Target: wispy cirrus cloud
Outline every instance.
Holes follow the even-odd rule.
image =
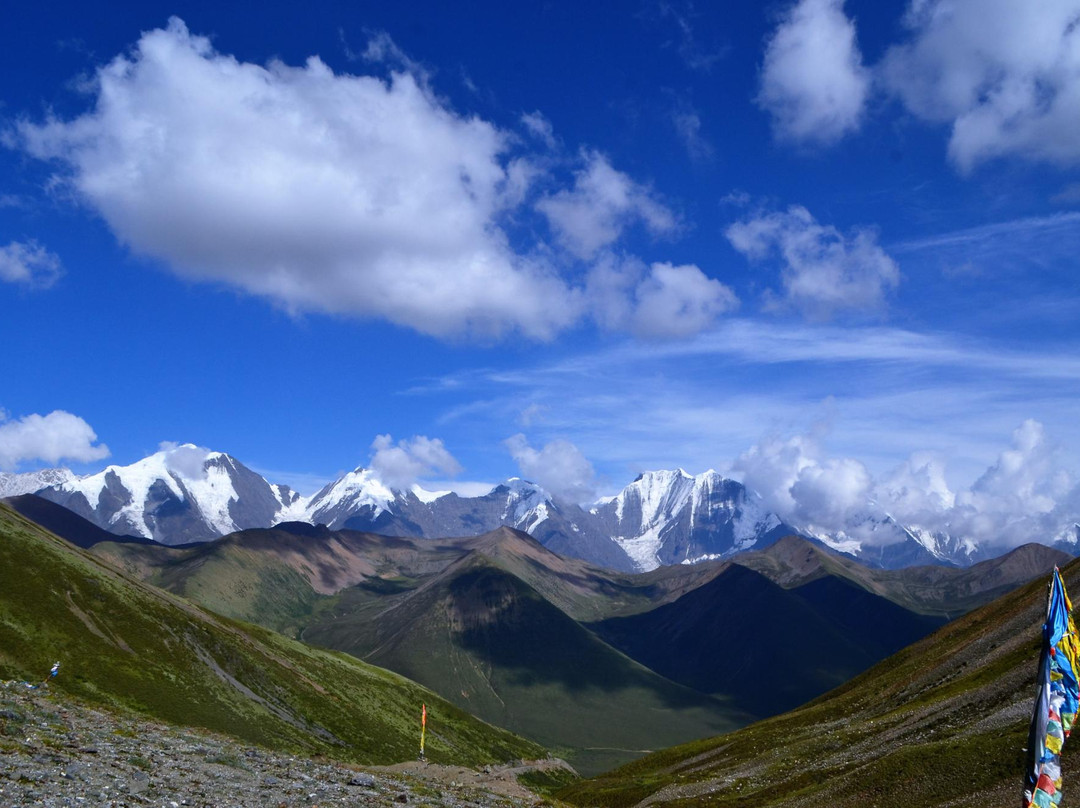
[[[591,459],[601,479],[622,484],[630,473],[655,467],[727,468],[765,433],[800,434],[822,419],[833,422],[827,445],[837,456],[856,458],[878,477],[906,460],[912,453],[928,450],[949,458],[949,468],[957,483],[969,485],[997,454],[1002,438],[1027,418],[1038,420],[1066,446],[1080,446],[1080,428],[1069,416],[1080,389],[1080,346],[1065,343],[1024,350],[977,338],[945,333],[919,333],[895,327],[769,322],[729,317],[708,333],[681,342],[623,344],[592,352],[574,353],[555,361],[470,371],[414,389],[412,394],[454,399],[442,411],[441,422],[501,441],[500,430],[517,430],[521,411],[542,409],[544,416],[530,427],[535,440],[568,439]]]

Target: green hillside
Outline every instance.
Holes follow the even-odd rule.
[[[205,727],[274,748],[371,764],[415,759],[419,705],[426,701],[430,714],[427,749],[430,760],[472,765],[543,754],[541,747],[479,721],[415,683],[342,654],[317,650],[264,629],[224,618],[132,578],[58,538],[0,504],[0,678],[39,680],[55,659],[62,661],[61,674],[51,685],[87,701],[135,711],[170,722]]]
[[[744,725],[750,717],[718,700],[670,682],[611,648],[519,579],[479,552],[472,552],[433,579],[391,598],[374,614],[360,587],[343,593],[332,612],[305,630],[304,639],[348,652],[373,663],[396,670],[424,684],[470,712],[557,749],[582,771],[594,773],[665,745],[670,738],[682,740]],[[353,613],[350,601],[361,597],[361,608]]]
[[[902,808],[944,804],[954,808],[1010,808],[1018,803],[1028,719],[1031,711],[1047,580],[1043,578],[951,623],[809,705],[732,733],[661,751],[602,776],[565,789],[558,796],[580,806],[633,806],[648,798],[649,806],[798,806],[802,808]],[[1065,795],[1080,793],[1077,751],[1067,744],[1064,757]],[[1064,568],[1068,588],[1080,594],[1080,560]],[[762,637],[762,642],[775,642],[780,665],[785,636]]]

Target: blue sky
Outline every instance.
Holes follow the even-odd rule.
[[[0,384],[0,470],[21,471],[62,463],[82,472],[132,462],[171,440],[215,448],[306,492],[343,470],[392,455],[426,485],[488,483],[520,473],[580,498],[612,492],[649,467],[715,468],[745,479],[789,510],[889,498],[892,508],[986,508],[1004,490],[1021,491],[1006,515],[1071,520],[1077,509],[1080,282],[1080,1],[963,3],[806,0],[796,3],[356,3],[268,4],[256,12],[201,3],[9,8],[0,38],[0,329],[5,367]]]

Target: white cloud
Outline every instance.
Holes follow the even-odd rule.
[[[899,284],[900,276],[898,264],[878,245],[876,231],[859,227],[847,236],[831,225],[820,225],[805,207],[792,205],[787,211],[763,214],[734,223],[727,228],[726,235],[733,246],[753,261],[764,260],[776,252],[781,259],[784,300],[812,317],[826,318],[841,310],[852,309],[863,311],[878,309],[884,305],[887,294]]]
[[[1007,155],[1074,166],[1080,159],[1080,140],[1074,134],[1080,130],[1080,5],[1074,0],[1044,0],[1035,5],[1021,0],[912,0],[905,20],[911,33],[909,40],[890,49],[879,66],[886,86],[898,95],[911,112],[922,119],[951,124],[949,156],[962,171],[969,171],[980,162]]]
[[[940,514],[955,506],[956,495],[950,488],[945,477],[945,461],[939,454],[927,451],[920,451],[913,454],[879,483],[877,489],[879,498],[888,504],[891,514],[902,523],[922,525],[934,524],[939,520]]]
[[[398,46],[389,34],[384,31],[379,31],[371,33],[364,51],[360,57],[366,61],[385,64],[413,75],[426,87],[431,76],[422,65],[414,60]]]
[[[870,72],[863,66],[854,24],[844,13],[842,0],[801,0],[785,14],[766,47],[757,104],[772,115],[776,134],[780,139],[801,142],[833,143],[859,127],[871,85]]]
[[[619,239],[625,229],[636,221],[643,222],[650,232],[657,235],[673,232],[677,226],[676,216],[653,196],[648,189],[636,183],[627,175],[613,168],[605,156],[596,151],[583,154],[584,166],[575,174],[574,189],[564,189],[543,198],[537,203],[537,209],[546,216],[558,240],[566,249],[579,258],[589,259]]]
[[[733,471],[740,473],[744,484],[762,497],[767,507],[784,516],[791,516],[796,510],[796,503],[792,493],[792,488],[798,480],[803,471],[815,465],[816,444],[809,437],[797,436],[786,439],[772,436],[765,439],[742,454],[733,465]]]
[[[673,113],[672,122],[674,127],[692,159],[699,162],[708,160],[713,157],[713,147],[703,135],[701,119],[697,111],[687,105],[682,105]]]
[[[73,120],[22,121],[8,139],[40,159],[56,161],[58,177],[101,215],[120,241],[184,277],[220,283],[269,299],[292,313],[323,312],[384,319],[438,337],[499,337],[514,331],[542,341],[576,325],[598,308],[586,298],[578,267],[542,242],[526,251],[516,250],[502,225],[532,213],[533,187],[543,180],[548,192],[537,204],[558,240],[576,257],[590,258],[638,224],[656,235],[674,231],[677,219],[649,190],[613,167],[602,154],[584,151],[572,187],[561,188],[536,155],[519,153],[523,140],[477,117],[457,114],[427,86],[427,75],[384,33],[372,35],[362,58],[392,65],[390,77],[336,74],[316,56],[298,68],[274,61],[262,67],[216,51],[207,38],[192,35],[181,20],[173,17],[166,28],[144,33],[132,51],[101,68],[89,90],[96,98],[95,108]],[[548,120],[535,111],[522,117],[522,124],[550,146],[555,138]],[[717,287],[704,284],[706,313],[716,307]],[[5,273],[25,275],[22,262]],[[44,266],[50,254],[40,251],[38,261]]]
[[[164,452],[166,468],[186,479],[195,481],[207,479],[206,461],[211,453],[209,449],[191,444],[181,444],[171,441],[164,441],[159,444],[159,451]]]
[[[63,460],[82,462],[91,462],[108,456],[110,452],[105,444],[97,442],[97,435],[85,420],[66,411],[56,410],[45,415],[31,414],[18,419],[9,420],[5,412],[0,411],[0,469],[13,469],[20,463],[30,461],[42,461],[49,464],[56,464]]]
[[[872,476],[863,463],[851,458],[823,458],[816,433],[783,439],[777,436],[770,436],[742,454],[733,465],[733,470],[742,474],[744,483],[762,496],[767,506],[793,524],[813,529],[831,531],[850,530],[865,512],[873,487]]]
[[[1041,423],[1029,419],[1014,431],[1012,447],[1002,452],[997,461],[968,490],[957,494],[955,508],[946,512],[947,522],[952,530],[991,539],[996,543],[1010,545],[1050,538],[1047,534],[1080,519],[1080,511],[1067,509],[1078,504],[1075,481],[1062,464],[1058,449],[1048,440]]]
[[[0,247],[0,281],[23,284],[32,288],[47,288],[53,285],[62,273],[62,264],[58,256],[31,240],[27,242],[12,241],[6,246]]]
[[[376,436],[372,444],[373,453],[369,465],[383,483],[395,490],[406,490],[419,479],[439,474],[451,476],[461,473],[462,467],[445,447],[441,439],[431,439],[425,436],[417,436],[394,444],[390,434]]]
[[[685,338],[709,329],[721,315],[738,308],[739,300],[731,289],[717,280],[709,278],[695,265],[675,266],[669,263],[655,263],[648,267],[640,260],[604,254],[588,272],[587,295],[598,323],[610,330],[628,330],[640,337],[662,339]]]
[[[505,136],[488,122],[454,114],[407,72],[394,73],[387,82],[372,76],[336,75],[315,56],[298,68],[275,62],[263,67],[215,51],[207,38],[190,35],[183,22],[173,17],[166,29],[144,33],[131,56],[119,56],[98,72],[96,108],[75,120],[20,124],[21,143],[33,156],[55,159],[67,169],[67,180],[105,219],[118,238],[140,253],[161,259],[182,276],[225,283],[268,298],[293,311],[322,311],[381,317],[438,337],[462,333],[499,334],[512,329],[545,339],[576,321],[582,311],[578,293],[539,262],[513,252],[494,220],[500,213],[509,176],[501,161],[508,146]],[[368,56],[393,56],[386,41],[375,39]]]
[[[1013,432],[1012,444],[969,488],[954,493],[946,483],[944,458],[932,452],[920,451],[879,481],[857,459],[824,457],[815,436],[797,435],[787,439],[768,437],[741,455],[733,466],[748,487],[762,495],[768,507],[795,525],[815,530],[840,531],[871,543],[890,543],[902,537],[896,530],[869,531],[868,516],[879,522],[888,515],[904,526],[913,526],[979,542],[984,547],[1010,547],[1032,541],[1050,542],[1066,527],[1080,520],[1080,487],[1064,465],[1060,450],[1047,438],[1042,424],[1029,419]]]
[[[580,503],[593,500],[596,494],[595,473],[591,464],[575,445],[565,440],[557,439],[546,444],[538,450],[530,446],[525,435],[519,433],[505,440],[504,444],[519,467],[523,476],[555,495]]]
[[[521,122],[530,133],[544,144],[548,149],[554,149],[557,145],[552,124],[540,111],[535,111],[531,113],[526,113],[521,116]]]

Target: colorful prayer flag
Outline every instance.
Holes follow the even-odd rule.
[[[1039,692],[1036,699],[1029,732],[1023,804],[1025,808],[1051,808],[1060,804],[1062,782],[1059,756],[1065,741],[1069,736],[1080,707],[1080,686],[1077,675],[1080,670],[1080,641],[1072,616],[1072,607],[1059,572],[1055,567],[1048,597],[1047,616],[1043,628],[1043,644],[1038,676]]]

